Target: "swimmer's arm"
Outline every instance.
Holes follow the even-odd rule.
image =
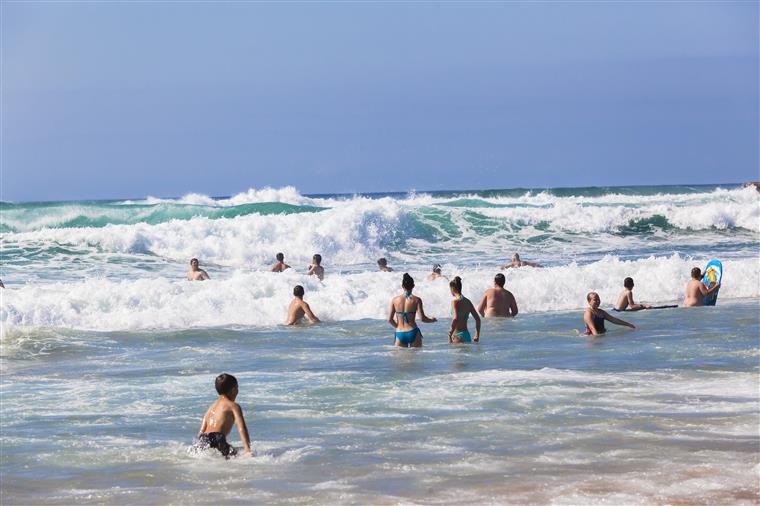
[[[705,284],[700,283],[700,289],[703,293],[704,297],[711,294],[720,287],[720,283],[715,284],[715,285],[708,289],[703,285]]]
[[[395,308],[392,300],[391,302],[387,322],[395,328],[397,328],[398,324],[395,318]]]
[[[456,309],[456,301],[452,300],[451,305],[451,310],[453,314],[449,331],[448,335],[450,344],[452,341],[452,336],[456,328],[458,321],[458,313]]]
[[[605,319],[615,324],[630,327],[628,328],[636,329],[635,325],[634,325],[623,320],[617,318],[610,315],[605,311],[600,309],[599,311]]]
[[[632,292],[628,291],[626,294],[626,298],[628,303],[628,307],[627,310],[630,311],[638,311],[643,309],[647,309],[647,306],[640,304],[635,303],[633,299]]]
[[[596,328],[594,324],[592,315],[590,310],[586,310],[585,312],[584,310],[584,322],[589,330],[590,330],[592,335],[599,335],[599,333]]]
[[[474,318],[475,320],[476,333],[476,337],[474,339],[475,342],[478,342],[480,337],[481,325],[481,319],[477,311],[476,311],[474,306],[470,303],[470,312]]]
[[[278,264],[275,264],[271,267],[270,272],[280,272],[279,262]]]
[[[305,302],[302,302],[302,306],[301,306],[305,313],[305,314],[312,323],[320,323],[320,321],[316,316],[311,310],[309,304]]]
[[[236,425],[238,429],[239,434],[244,446],[245,452],[248,456],[252,456],[250,445],[250,440],[249,435],[243,414],[242,410],[238,404],[234,402],[233,411],[234,417]]]
[[[485,310],[487,303],[487,291],[483,296],[477,308],[478,313],[482,316],[485,317]]]
[[[511,316],[514,317],[518,314],[519,310],[514,296],[511,297],[510,305],[509,309],[511,313]]]
[[[199,437],[202,433],[206,432],[207,426],[207,419],[208,413],[206,413],[203,418],[201,426],[197,437]]]
[[[284,270],[289,268],[292,267],[287,264],[283,263],[282,270]]]
[[[203,280],[209,280],[210,278],[206,271],[205,270],[201,270],[201,275],[200,279]]]
[[[437,321],[437,319],[435,318],[430,318],[425,315],[423,306],[422,301],[419,297],[417,300],[418,301],[418,305],[417,312],[420,317],[421,321],[425,323],[433,323]]]
[[[523,261],[523,264],[529,266],[537,268],[541,268],[542,266],[539,264],[535,262]]]

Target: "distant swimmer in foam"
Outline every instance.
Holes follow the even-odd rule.
[[[402,281],[402,287],[404,293],[392,299],[387,320],[395,329],[394,345],[398,347],[421,347],[423,337],[416,323],[415,318],[418,314],[422,322],[427,323],[434,323],[438,319],[427,317],[424,312],[422,299],[411,294],[415,285],[412,277],[408,273],[404,273]]]
[[[435,264],[432,269],[431,273],[427,278],[428,281],[433,281],[440,278],[448,279],[446,276],[442,275],[442,268],[440,264]]]
[[[709,288],[701,281],[704,275],[699,267],[694,267],[691,271],[691,275],[692,279],[687,283],[683,306],[687,307],[704,306],[704,301],[705,297],[711,294],[716,290],[720,288],[720,283],[718,283]]]
[[[320,321],[317,317],[311,310],[309,304],[303,300],[304,293],[304,289],[300,284],[294,287],[293,293],[294,297],[289,306],[286,325],[296,325],[303,321],[304,315],[312,323],[320,323]]]
[[[497,273],[494,279],[494,287],[487,289],[477,309],[479,314],[484,317],[515,317],[518,313],[518,309],[515,297],[510,291],[504,289],[505,277],[503,273]]]
[[[291,267],[284,262],[284,254],[280,252],[276,254],[276,258],[277,262],[271,267],[271,272],[282,272]]]
[[[462,343],[479,342],[481,327],[481,319],[472,303],[462,295],[462,282],[460,277],[456,276],[450,283],[450,289],[451,293],[454,298],[451,303],[451,310],[452,320],[449,332],[449,343]],[[470,315],[474,316],[476,328],[476,335],[474,339],[470,335],[467,325],[468,319]]]
[[[313,255],[312,263],[309,267],[308,272],[307,270],[307,275],[316,275],[320,281],[324,279],[324,269],[321,265],[322,258],[320,254]]]
[[[387,272],[393,272],[393,269],[387,265],[387,259],[383,257],[377,260],[377,264],[380,271]]]
[[[504,269],[513,268],[517,268],[527,266],[539,268],[543,266],[537,263],[521,260],[518,253],[514,253],[511,263],[505,265],[500,268]]]
[[[197,258],[192,258],[190,261],[190,265],[191,267],[187,274],[187,280],[192,281],[199,281],[211,279],[205,270],[199,268],[199,262]]]
[[[600,335],[606,332],[604,321],[606,320],[617,325],[627,326],[633,329],[637,329],[634,325],[612,316],[605,311],[599,308],[600,304],[600,296],[595,292],[591,292],[586,296],[589,306],[584,313],[584,320],[586,328],[585,335]]]

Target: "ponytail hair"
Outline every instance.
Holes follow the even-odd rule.
[[[413,279],[408,273],[404,273],[403,275],[402,284],[402,288],[407,291],[411,291],[414,288],[415,284]]]
[[[454,290],[459,294],[463,293],[462,292],[462,282],[461,277],[457,276],[451,281],[450,282],[450,287],[455,289]]]

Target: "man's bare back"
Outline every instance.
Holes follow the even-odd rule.
[[[220,432],[227,436],[229,435],[235,420],[235,411],[240,409],[238,404],[224,397],[219,397],[208,409],[204,417],[200,432]]]
[[[311,323],[319,323],[320,321],[311,310],[309,304],[302,300],[304,293],[303,286],[297,285],[294,289],[294,297],[289,306],[286,325],[294,325],[300,323],[303,319],[305,315]]]
[[[687,307],[704,306],[704,299],[707,292],[702,282],[698,280],[692,279],[687,284],[683,306]]]
[[[513,317],[517,315],[518,309],[514,295],[506,289],[499,287],[487,289],[478,307],[478,312],[485,317]]]

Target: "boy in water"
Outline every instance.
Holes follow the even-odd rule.
[[[210,279],[206,271],[199,268],[199,262],[197,258],[192,258],[190,261],[191,270],[187,272],[187,280],[192,281],[198,280],[199,281],[206,280]]]
[[[313,256],[312,263],[307,271],[307,275],[316,275],[319,280],[323,280],[324,276],[324,269],[321,265],[322,258],[320,254],[316,254]]]
[[[632,292],[635,283],[631,277],[626,277],[624,281],[624,289],[619,296],[617,302],[613,308],[617,311],[637,311],[645,309],[651,309],[652,305],[640,304],[634,303]]]
[[[303,301],[304,289],[300,284],[294,287],[293,293],[294,297],[289,306],[286,325],[294,325],[300,323],[305,315],[311,323],[319,323],[320,321],[311,310],[309,304]]]
[[[236,455],[237,451],[227,443],[226,438],[232,429],[233,423],[237,426],[239,434],[244,446],[245,455],[252,456],[249,436],[242,410],[235,400],[239,392],[238,383],[235,377],[229,374],[223,373],[216,378],[215,387],[219,397],[208,409],[203,419],[197,438],[197,446],[201,448],[214,448],[220,451],[225,458]]]
[[[393,269],[388,266],[387,263],[387,259],[383,257],[377,260],[377,263],[380,271],[387,272],[393,272]]]
[[[694,267],[691,271],[691,275],[692,279],[687,283],[686,291],[683,306],[685,307],[704,306],[704,298],[722,286],[719,283],[708,289],[701,280],[704,274],[702,272],[699,267]]]
[[[277,262],[271,267],[271,272],[282,272],[290,267],[289,265],[284,263],[284,254],[280,252],[276,254],[276,258]]]
[[[501,272],[495,275],[493,288],[487,289],[477,309],[479,314],[484,317],[515,317],[518,313],[518,309],[514,295],[509,291],[504,289],[505,277]]]

